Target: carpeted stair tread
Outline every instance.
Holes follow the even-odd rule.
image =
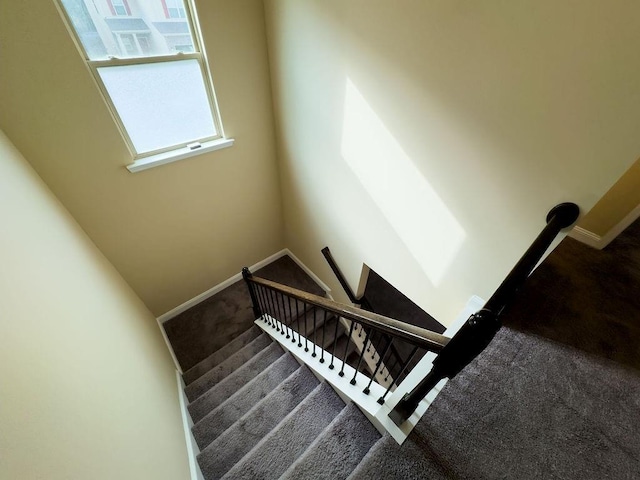
[[[242,417],[207,446],[197,457],[200,466],[205,479],[209,480],[221,478],[225,474],[273,429],[301,402],[319,385],[318,380],[307,367],[301,367]]]
[[[263,333],[256,325],[241,334],[233,340],[218,350],[183,373],[183,379],[186,385],[188,385],[197,379],[241,349]]]
[[[189,412],[194,423],[198,422],[210,412],[219,406],[223,403],[240,389],[275,362],[285,353],[278,343],[272,342],[273,343],[256,355],[238,369],[188,405]]]
[[[305,312],[305,314],[300,316],[300,330],[302,331],[303,335],[309,337],[313,335],[314,328],[313,315],[313,311],[312,309]],[[324,315],[317,311],[316,315],[316,319],[315,328],[320,329],[323,325],[325,320]],[[296,319],[294,324],[294,328],[298,331],[298,324]],[[332,317],[327,318],[329,321]]]
[[[189,385],[185,387],[185,393],[190,402],[194,401],[197,398],[248,361],[258,353],[272,343],[271,337],[263,333],[224,361],[196,380]]]
[[[274,363],[235,393],[219,406],[195,424],[192,430],[195,439],[199,447],[203,449],[213,441],[235,422],[239,419],[301,366],[289,353],[283,355]]]
[[[346,479],[357,466],[373,445],[381,438],[380,434],[359,409],[351,402],[340,413],[334,420],[309,447],[306,452],[295,461],[280,478],[288,480],[304,480],[308,479],[321,480],[331,480]],[[373,476],[369,478],[383,478]]]
[[[313,442],[341,411],[345,405],[329,384],[324,383],[319,386],[301,403],[272,431],[224,476],[224,480],[252,480],[260,478],[278,478]]]
[[[377,441],[347,479],[352,480],[369,480],[375,478],[390,480],[441,480],[456,478],[449,475],[445,466],[440,464],[430,450],[427,445],[420,446],[415,442],[415,438],[412,434],[401,447],[388,433],[387,434]]]

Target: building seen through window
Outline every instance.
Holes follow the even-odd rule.
[[[206,60],[202,52],[201,41],[193,30],[197,20],[193,10],[182,0],[59,0],[69,23],[82,48],[85,59],[116,118],[125,138],[135,158],[182,147],[191,143],[211,140],[222,137]]]

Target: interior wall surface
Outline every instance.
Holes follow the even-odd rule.
[[[287,246],[324,279],[332,276],[319,251],[328,244],[354,289],[364,262],[445,325],[452,321],[472,294],[488,298],[544,226],[547,212],[559,202],[574,201],[586,213],[638,156],[640,145],[637,127],[640,122],[640,4],[630,1],[558,1],[490,2],[461,1],[266,0],[266,14]]]
[[[190,478],[174,367],[154,317],[0,130],[0,264],[0,334],[2,341],[0,352],[0,479],[140,479],[147,478],[173,480]]]
[[[595,205],[579,222],[579,226],[602,237],[606,235],[609,231],[621,222],[635,209],[640,205],[640,160],[637,160],[620,178]]]
[[[61,19],[53,0],[2,1],[0,6],[0,126],[59,199],[156,316],[188,300],[284,247],[280,191],[276,162],[272,107],[263,7],[261,0],[200,1],[196,4],[226,135],[235,139],[235,146],[133,174],[124,168],[133,160],[98,88]]]

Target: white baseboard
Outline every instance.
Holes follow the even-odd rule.
[[[636,220],[640,217],[640,205],[638,205],[616,225],[607,232],[604,236],[600,236],[581,227],[576,226],[569,232],[568,236],[589,246],[600,250],[604,248],[608,245],[619,235]]]
[[[593,248],[600,249],[605,248],[602,244],[602,237],[598,235],[579,226],[575,226],[568,234],[568,236],[580,242]]]
[[[223,290],[242,279],[242,274],[238,273],[206,291],[189,300],[156,318],[160,324],[161,324],[171,319]],[[269,264],[286,255],[287,255],[324,290],[329,294],[330,288],[313,272],[303,263],[287,248],[282,250],[264,259],[249,267],[249,269],[253,272]]]
[[[158,317],[156,320],[161,333],[172,358],[175,366],[179,374],[184,373],[178,361],[174,351],[166,333],[165,329],[163,328],[162,323]]]
[[[331,288],[327,285],[312,271],[294,254],[287,248],[283,249],[289,257],[303,270],[313,279],[315,283],[319,285],[330,297]]]
[[[196,443],[191,431],[193,424],[187,408],[188,401],[184,391],[184,383],[181,375],[179,371],[176,372],[180,409],[182,418],[186,444],[191,480],[204,480],[201,470],[197,462],[196,457],[200,450]]]
[[[214,295],[242,279],[242,273],[237,273],[237,274],[227,279],[204,292],[165,313],[159,316],[158,320],[161,324],[173,318]],[[280,251],[264,259],[249,267],[251,271],[257,270],[290,253],[287,248]]]

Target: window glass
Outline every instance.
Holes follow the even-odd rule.
[[[61,0],[90,60],[99,60],[112,57],[125,58],[140,56],[154,56],[174,54],[178,52],[191,52],[196,51],[183,0]]]
[[[196,60],[180,61],[98,68],[98,72],[110,96],[137,151],[151,151],[165,148],[178,143],[185,143],[203,138],[216,136],[216,132],[208,102],[199,64]]]
[[[222,132],[205,57],[199,47],[201,43],[191,30],[197,19],[192,16],[193,10],[185,5],[184,0],[58,0],[63,6],[70,24],[83,48],[86,61],[111,110],[133,155],[137,158],[181,148],[192,142],[204,142],[221,138]]]

